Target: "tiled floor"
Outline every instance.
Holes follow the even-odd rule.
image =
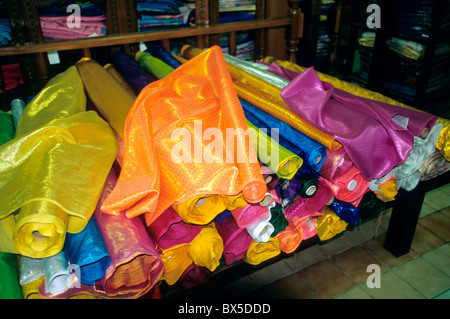
[[[376,236],[371,238],[376,220],[365,223],[353,230],[349,230],[339,237],[326,244],[312,246],[287,259],[282,260],[228,285],[223,288],[232,291],[234,295],[247,298],[265,298],[342,299],[450,299],[450,184],[427,193],[422,209],[420,218],[410,252],[400,257],[396,258],[383,248],[384,239],[390,215],[389,210],[384,213]],[[367,271],[368,265],[376,265],[380,272],[378,278],[373,270]],[[373,287],[377,282],[381,285]]]

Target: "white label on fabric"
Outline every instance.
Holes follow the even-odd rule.
[[[47,53],[49,62],[50,65],[60,64],[60,60],[59,55],[57,51],[52,51]]]

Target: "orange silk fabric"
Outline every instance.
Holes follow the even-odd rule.
[[[184,64],[165,77],[148,85],[139,95],[129,112],[125,123],[124,134],[124,155],[121,173],[115,188],[102,206],[102,212],[113,214],[125,212],[128,217],[144,214],[148,226],[169,207],[183,202],[197,195],[208,194],[236,195],[241,192],[247,202],[254,203],[261,201],[267,190],[253,146],[246,132],[248,128],[243,110],[240,104],[221,49],[215,45]],[[174,162],[173,149],[183,145],[176,153],[183,157]],[[234,129],[230,140],[227,129]]]

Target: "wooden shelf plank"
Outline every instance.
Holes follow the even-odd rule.
[[[283,27],[290,26],[292,22],[292,18],[274,18],[272,19],[266,19],[243,21],[239,22],[225,23],[219,25],[201,26],[196,27],[144,32],[137,32],[124,34],[108,35],[100,37],[69,40],[64,40],[33,44],[27,44],[16,46],[0,47],[0,56],[6,56],[68,50],[119,45],[143,42],[196,36],[201,35],[208,35],[236,31],[251,30],[255,29]]]

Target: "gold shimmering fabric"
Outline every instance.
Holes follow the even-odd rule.
[[[369,90],[348,82],[339,79],[330,75],[315,71],[320,79],[333,85],[333,87],[349,92],[355,95],[373,100],[390,104],[415,110],[423,112],[422,110],[412,107],[393,99],[376,92]],[[441,132],[437,142],[436,147],[441,153],[447,161],[450,161],[450,120],[442,118],[438,118],[438,123],[442,123],[444,127]],[[268,56],[261,61],[271,63],[275,63],[285,68],[298,73],[301,73],[308,68],[303,67],[289,61],[280,60],[276,58]]]
[[[448,161],[450,161],[450,120],[441,118],[438,118],[438,123],[442,123],[443,125],[443,129],[442,129],[437,141],[436,146],[436,147],[444,158]]]
[[[198,195],[235,195],[241,192],[246,201],[256,203],[263,199],[267,190],[252,144],[245,135],[247,124],[221,50],[218,46],[214,46],[176,69],[162,79],[151,83],[141,91],[126,120],[124,135],[124,156],[122,168],[117,185],[102,207],[103,212],[113,214],[124,212],[130,217],[144,214],[148,226],[170,206],[179,204]]]
[[[113,65],[109,63],[105,65],[104,66],[105,70],[107,70],[109,74],[115,78],[116,80],[134,99],[136,98],[136,94],[132,87],[130,85],[124,78],[120,72],[116,69],[114,65]]]
[[[135,96],[129,93],[108,71],[95,61],[89,58],[83,58],[75,64],[77,68],[89,98],[99,112],[108,122],[122,140],[124,137],[124,127],[127,115],[135,100]]]
[[[322,242],[323,241],[330,239],[336,235],[342,232],[347,228],[347,224],[344,220],[340,219],[336,213],[331,209],[325,206],[322,212],[323,215],[315,218],[315,222],[317,234]]]
[[[176,283],[184,272],[193,262],[192,258],[189,256],[188,251],[189,247],[188,244],[180,244],[167,249],[163,249],[161,255],[161,259],[164,264],[164,273],[162,278],[168,285],[172,285]]]
[[[244,262],[253,265],[257,265],[276,256],[280,254],[281,252],[278,240],[276,237],[271,237],[268,242],[263,243],[252,240],[252,241],[243,258]]]
[[[299,116],[293,111],[286,104],[281,97],[280,93],[281,89],[256,76],[249,73],[231,64],[226,64],[229,70],[239,97],[256,107],[267,113],[288,124],[295,129],[325,146],[331,150],[335,150],[343,146],[334,139],[332,135],[316,127]],[[181,51],[181,55],[186,59],[190,59],[200,53],[202,50],[189,45],[184,45]]]
[[[51,79],[48,83],[25,108],[19,122],[14,139],[0,146],[0,200],[2,204],[0,208],[0,219],[13,215],[15,219],[12,242],[16,250],[22,255],[33,258],[42,258],[54,255],[62,249],[66,232],[76,233],[83,230],[94,211],[106,177],[117,153],[117,140],[110,126],[93,111],[86,112],[86,99],[82,82],[75,67],[70,68]]]

